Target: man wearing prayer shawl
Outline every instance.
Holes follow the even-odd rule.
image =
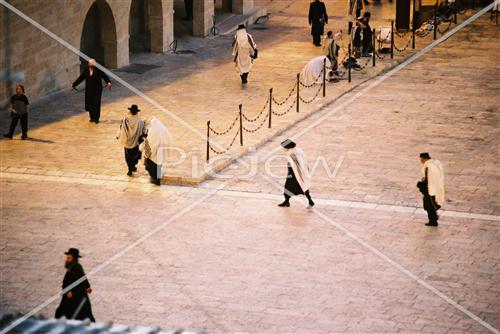
[[[288,139],[287,139],[281,143],[282,147],[287,150],[288,172],[284,192],[285,201],[277,206],[284,207],[289,207],[290,205],[289,201],[291,196],[302,194],[306,196],[309,202],[308,208],[312,208],[315,204],[312,199],[309,191],[311,180],[310,172],[307,166],[307,161],[304,153],[302,149],[298,148],[294,142]]]
[[[305,66],[301,72],[300,76],[303,84],[309,86],[315,83],[321,84],[323,79],[322,73],[324,65],[326,59],[326,77],[327,79],[331,78],[332,66],[330,59],[326,56],[320,56],[314,58]]]
[[[148,132],[143,144],[143,152],[145,159],[145,167],[151,177],[151,181],[153,184],[160,185],[163,172],[162,165],[166,160],[166,153],[169,137],[167,128],[156,118],[152,117],[148,125]]]
[[[239,25],[233,42],[233,49],[232,53],[236,67],[240,75],[243,84],[247,84],[248,75],[253,66],[253,61],[257,55],[257,47],[251,35],[247,33],[244,25]]]
[[[95,60],[91,58],[88,62],[88,66],[83,70],[81,74],[72,85],[73,90],[85,79],[85,110],[89,112],[90,122],[94,122],[98,124],[100,116],[101,103],[102,89],[103,91],[102,81],[106,81],[106,85],[110,90],[112,85],[110,80],[106,74],[97,68],[95,66]]]
[[[425,225],[430,226],[438,226],[438,219],[437,210],[439,210],[444,203],[444,174],[441,162],[435,159],[432,159],[428,153],[421,153],[420,158],[422,165],[422,173],[423,177],[422,181],[418,182],[417,186],[423,194],[423,207],[427,211],[429,222]]]
[[[117,137],[124,149],[126,162],[128,167],[128,176],[132,176],[137,170],[136,166],[141,156],[139,145],[143,140],[147,133],[147,129],[144,120],[138,116],[138,112],[141,112],[137,105],[133,104],[129,109],[129,114],[122,120]]]
[[[313,44],[316,46],[321,46],[320,42],[320,38],[324,33],[324,25],[328,23],[328,16],[326,10],[325,4],[319,0],[315,0],[314,2],[310,3],[309,15],[308,16],[309,23],[311,26],[311,34],[313,37]]]

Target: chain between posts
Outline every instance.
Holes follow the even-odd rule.
[[[263,127],[267,120],[269,116],[269,114],[266,114],[266,115],[258,126],[257,128],[253,129],[248,129],[245,127],[244,126],[242,127],[245,132],[250,133],[254,133],[261,129]]]
[[[256,122],[267,109],[268,104],[270,100],[268,96],[268,98],[265,104],[260,112],[253,118],[248,118],[243,112],[242,116],[244,120],[245,119],[248,122]]]
[[[412,42],[413,38],[413,35],[410,35],[410,38],[404,47],[400,48],[395,44],[394,45],[394,49],[399,52],[403,52],[409,47]]]
[[[209,124],[208,127],[208,128],[210,132],[216,135],[221,136],[226,134],[233,129],[235,125],[239,118],[239,116],[237,116],[234,120],[232,124],[229,127],[229,128],[224,131],[219,132],[219,131],[214,130]]]
[[[307,100],[306,100],[300,96],[299,97],[300,101],[302,101],[304,103],[309,104],[313,102],[319,95],[322,90],[323,86],[319,86],[319,87],[315,94],[311,99]]]
[[[228,152],[234,144],[236,140],[236,139],[240,133],[240,130],[238,129],[230,144],[226,147],[224,151],[219,151],[214,149],[210,143],[208,143],[208,148],[214,153],[218,155],[223,154]],[[209,157],[207,153],[207,161]]]
[[[271,113],[276,116],[283,116],[292,110],[292,108],[296,106],[297,101],[294,99],[292,104],[288,107],[286,111],[282,113],[278,113],[272,110]]]
[[[272,100],[276,105],[280,106],[285,104],[291,97],[297,88],[295,82],[294,85],[292,89],[290,91],[287,97],[281,102],[278,101],[273,95]]]
[[[316,85],[322,85],[322,82],[317,82],[322,78],[324,70],[323,68],[320,73],[317,78],[316,78],[312,84],[308,85],[306,85],[299,79],[300,86],[302,86],[304,88],[310,88],[315,86]]]

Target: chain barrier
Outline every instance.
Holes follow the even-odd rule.
[[[324,69],[322,69],[318,77],[316,78],[312,84],[308,85],[304,84],[301,80],[299,80],[299,84],[303,87],[306,88],[310,88],[317,85],[322,85],[322,77]],[[320,80],[321,78],[321,82],[317,82]]]
[[[414,36],[410,35],[410,38],[404,47],[400,48],[394,43],[394,45],[393,45],[395,50],[401,53],[402,52],[406,51],[406,50],[410,45],[413,39],[413,37]]]
[[[276,105],[280,106],[285,104],[291,97],[295,91],[297,86],[295,83],[293,87],[291,90],[288,95],[282,102],[278,102],[275,98],[273,95],[273,101]]]
[[[247,128],[243,126],[243,130],[248,133],[254,133],[261,129],[263,127],[267,120],[269,116],[269,113],[266,113],[266,117],[264,117],[260,124],[259,124],[257,128],[253,129],[247,129]]]
[[[286,111],[282,113],[278,113],[273,110],[271,111],[273,115],[278,116],[283,116],[292,110],[292,108],[296,106],[297,101],[294,98],[293,102]]]
[[[227,153],[231,148],[234,144],[236,139],[240,133],[240,132],[239,128],[232,140],[230,144],[226,147],[224,151],[218,151],[213,148],[210,142],[208,146],[213,153],[218,154],[218,155]]]
[[[316,92],[315,94],[311,99],[307,100],[306,100],[300,96],[299,97],[300,101],[301,101],[306,104],[309,104],[313,102],[319,95],[319,94],[322,90],[322,86],[319,86],[319,88]]]
[[[235,125],[239,118],[239,115],[238,115],[233,122],[229,127],[229,128],[224,131],[219,132],[219,131],[214,130],[213,128],[209,127],[209,130],[216,135],[221,136],[226,134],[233,129]]]
[[[410,33],[412,32],[410,31],[406,31],[402,33],[399,33],[395,28],[394,31],[394,35],[400,38],[404,38]],[[410,25],[411,27],[411,22]]]
[[[252,119],[247,117],[244,113],[242,115],[243,119],[244,119],[249,122],[256,122],[266,110],[269,103],[269,97],[268,97],[264,106],[260,112],[258,113],[256,117],[252,118]]]

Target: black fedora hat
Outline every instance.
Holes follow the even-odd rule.
[[[244,24],[239,24],[237,30],[244,29],[246,28]]]
[[[80,258],[81,256],[79,254],[79,250],[75,248],[70,248],[67,252],[63,253],[66,255],[71,255],[75,258]]]
[[[423,152],[425,153],[420,153],[419,157],[423,159],[431,159],[430,155],[428,154],[430,153]]]
[[[280,145],[285,148],[288,149],[294,148],[297,145],[294,142],[289,139],[287,139],[282,142],[281,143]]]
[[[138,106],[134,104],[132,104],[131,107],[127,108],[132,112],[136,112],[135,113],[140,111],[140,109],[138,109]]]

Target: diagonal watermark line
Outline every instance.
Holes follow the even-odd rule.
[[[161,224],[130,244],[119,252],[114,255],[104,262],[94,268],[88,273],[58,293],[49,298],[45,301],[20,318],[16,320],[0,331],[0,334],[5,334],[19,325],[35,314],[58,299],[64,294],[70,291],[89,277],[96,274],[107,267],[115,261],[120,258],[133,249],[147,240],[154,235],[162,230],[177,219],[181,217],[211,197],[226,186],[227,182],[217,187],[195,201],[188,206],[181,210],[165,222]]]
[[[293,140],[300,138],[318,125],[323,123],[328,118],[334,114],[345,109],[348,106],[363,95],[400,71],[427,53],[459,31],[473,22],[493,8],[493,4],[490,4],[469,18],[452,29],[442,36],[414,54],[392,69],[382,75],[368,85],[333,109],[322,116],[289,138]],[[282,148],[278,145],[264,156],[264,160],[275,154]]]
[[[410,271],[371,245],[342,225],[334,221],[313,206],[312,211],[319,216],[322,220],[335,227],[344,233],[350,238],[358,243],[370,252],[388,263],[399,271],[429,290],[442,299],[492,332],[496,334],[500,334],[500,331],[453,300],[445,294]],[[267,175],[261,175],[265,178],[272,184],[281,189],[282,189],[282,185],[281,185]],[[285,189],[286,194],[292,197],[294,194]],[[299,198],[299,201],[304,204],[308,203],[303,198]]]
[[[148,96],[138,89],[130,84],[126,81],[97,62],[95,66],[135,94],[139,96],[147,102],[153,105],[157,109],[181,124],[183,126],[188,129],[202,139],[207,140],[206,135],[198,129],[174,113],[168,110],[154,99]],[[4,0],[0,0],[0,4],[4,6],[11,11],[62,45],[78,56],[88,61],[90,57],[82,52],[66,41],[58,36],[18,9]],[[223,149],[226,147],[211,137],[208,141],[219,149]]]

